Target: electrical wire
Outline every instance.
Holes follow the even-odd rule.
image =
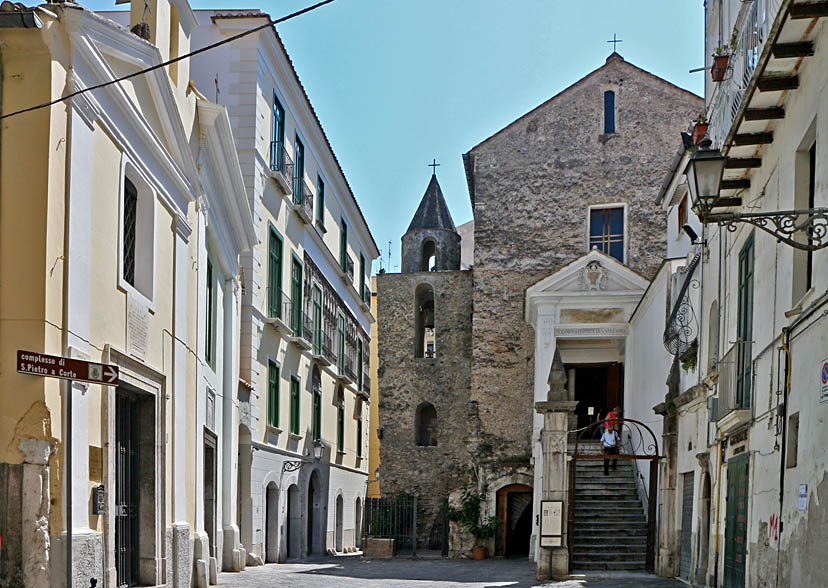
[[[127,80],[173,64],[239,39],[251,34],[305,14],[334,1],[335,0],[322,0],[315,4],[275,20],[269,18],[267,23],[247,30],[235,35],[169,60],[103,83],[78,90],[56,99],[9,113],[0,116],[1,120],[54,105],[82,94]]]

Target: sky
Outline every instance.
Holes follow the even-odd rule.
[[[613,33],[621,40],[616,50],[628,61],[699,95],[703,93],[703,74],[688,71],[703,66],[703,0],[339,0],[283,24],[277,28],[383,255],[382,266],[389,271],[399,271],[400,241],[426,189],[432,170],[428,165],[436,158],[438,178],[456,225],[473,219],[462,161],[462,154],[604,63],[612,48]],[[242,2],[191,0],[192,8],[258,8],[276,18],[312,4],[315,0],[246,0]],[[80,0],[94,10],[115,10],[114,0]]]

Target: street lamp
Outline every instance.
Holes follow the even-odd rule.
[[[712,142],[706,137],[699,143],[698,150],[690,159],[685,170],[693,208],[700,221],[705,224],[717,224],[731,232],[738,230],[737,223],[745,223],[750,224],[770,234],[778,240],[800,250],[813,251],[828,247],[828,208],[818,208],[746,213],[736,212],[715,213],[711,211],[718,205],[725,205],[725,199],[720,197],[723,173],[728,159],[717,149],[711,148]]]
[[[705,138],[699,144],[699,148],[687,164],[685,171],[693,208],[696,212],[700,219],[709,214],[720,195],[721,183],[725,167],[726,157],[717,149],[711,148],[712,142],[709,138]]]
[[[322,457],[324,449],[324,444],[320,438],[314,441],[312,449],[314,461],[319,461]]]

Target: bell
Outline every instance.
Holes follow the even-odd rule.
[[[424,328],[434,329],[434,310],[432,306],[427,306],[423,309],[424,317],[423,315],[424,323]]]

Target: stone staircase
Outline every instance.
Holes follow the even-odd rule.
[[[615,470],[610,469],[609,477],[603,475],[603,460],[579,460],[576,465],[577,470],[575,492],[572,566],[573,570],[644,570],[646,561],[647,523],[643,508],[637,492],[634,466],[630,460],[619,460]],[[587,442],[585,448],[583,440],[578,450],[582,453],[600,453],[599,443]]]

